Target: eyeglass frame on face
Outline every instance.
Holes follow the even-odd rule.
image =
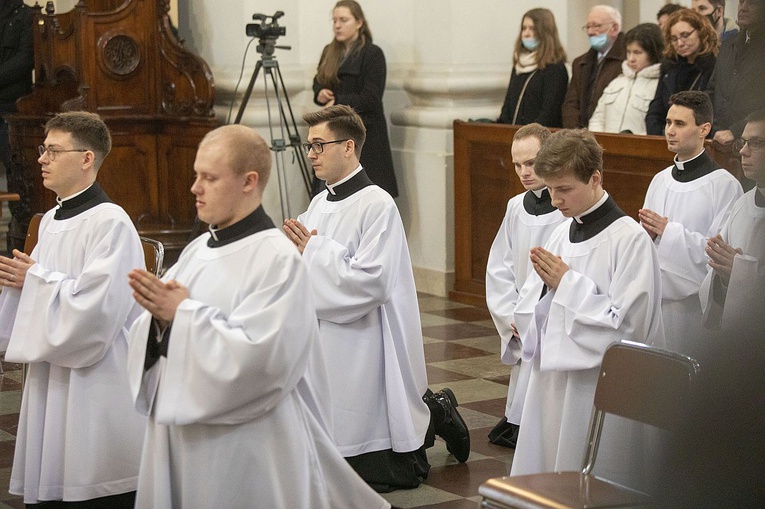
[[[600,28],[608,25],[612,26],[616,24],[613,22],[608,22],[606,23],[598,23],[588,24],[581,27],[582,31],[587,32],[591,28],[599,31]]]
[[[745,146],[749,146],[749,150],[756,151],[765,148],[765,139],[759,138],[754,138],[746,139],[742,138],[738,138],[734,140],[733,145],[734,150],[737,152],[741,151]]]
[[[344,142],[352,140],[349,138],[347,139],[335,140],[323,142],[303,143],[301,145],[307,156],[310,152],[312,149],[316,155],[323,153],[324,149],[324,145]]]
[[[678,43],[679,41],[683,41],[684,42],[688,40],[692,34],[696,32],[695,28],[689,32],[684,32],[677,35],[679,36],[672,36],[668,39],[670,39],[670,44],[674,45]]]
[[[41,143],[38,147],[38,151],[40,158],[47,153],[48,157],[50,161],[54,161],[57,153],[78,152],[88,152],[90,149],[59,149],[49,146],[47,147]]]

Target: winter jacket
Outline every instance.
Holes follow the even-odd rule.
[[[605,89],[589,122],[589,130],[597,132],[619,133],[625,131],[642,135],[646,134],[645,117],[650,103],[654,97],[660,75],[660,63],[650,65],[636,73],[624,61],[622,65],[622,75],[614,79]]]

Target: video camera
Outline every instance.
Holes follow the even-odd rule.
[[[269,39],[274,40],[281,36],[286,34],[286,27],[282,27],[278,25],[278,19],[284,15],[284,11],[277,11],[274,15],[268,16],[264,14],[254,14],[252,19],[261,22],[259,23],[246,24],[246,35],[249,37],[257,37],[261,39]]]

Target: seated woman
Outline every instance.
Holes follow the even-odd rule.
[[[705,91],[714,68],[719,48],[717,32],[706,17],[690,9],[683,9],[672,14],[663,29],[665,59],[661,66],[661,77],[654,98],[649,107],[646,117],[647,134],[663,136],[666,117],[669,107],[669,97],[678,92],[690,90]]]
[[[643,23],[627,32],[625,38],[627,59],[622,63],[622,74],[613,80],[605,89],[589,122],[589,129],[596,132],[646,134],[645,117],[650,103],[655,95],[660,75],[660,61],[663,48],[663,41],[660,28],[655,23]]]
[[[565,66],[566,54],[560,42],[557,28],[553,14],[549,9],[536,8],[525,13],[522,19],[521,31],[516,41],[513,60],[514,65],[498,123],[523,125],[535,122],[548,127],[562,127],[561,108],[568,85],[568,73]]]

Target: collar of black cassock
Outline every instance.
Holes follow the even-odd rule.
[[[531,215],[538,216],[547,214],[558,210],[551,204],[551,197],[547,188],[544,188],[539,198],[533,191],[527,191],[524,196],[523,201],[524,210]]]
[[[755,191],[755,195],[754,197],[756,207],[765,208],[765,195],[762,189],[758,187]]]
[[[63,220],[72,218],[83,212],[100,204],[105,203],[113,203],[96,181],[88,189],[73,198],[60,202],[59,208],[54,212],[54,220]]]
[[[261,205],[250,214],[244,218],[230,226],[222,229],[218,229],[211,225],[209,228],[211,235],[207,242],[208,247],[215,248],[227,245],[251,235],[269,229],[276,227]]]
[[[689,161],[682,163],[683,169],[679,169],[677,164],[674,164],[672,170],[672,177],[679,182],[690,182],[706,175],[720,168],[718,164],[713,161],[705,149],[699,156]]]
[[[579,218],[581,223],[574,219],[571,222],[569,234],[569,240],[573,243],[579,243],[591,239],[604,230],[611,224],[618,219],[626,215],[616,204],[610,195],[602,205],[592,212]]]
[[[330,191],[327,195],[327,200],[332,202],[339,201],[349,197],[359,191],[368,186],[373,185],[373,183],[369,178],[365,170],[363,168],[362,170],[345,182],[332,188],[334,193]]]

